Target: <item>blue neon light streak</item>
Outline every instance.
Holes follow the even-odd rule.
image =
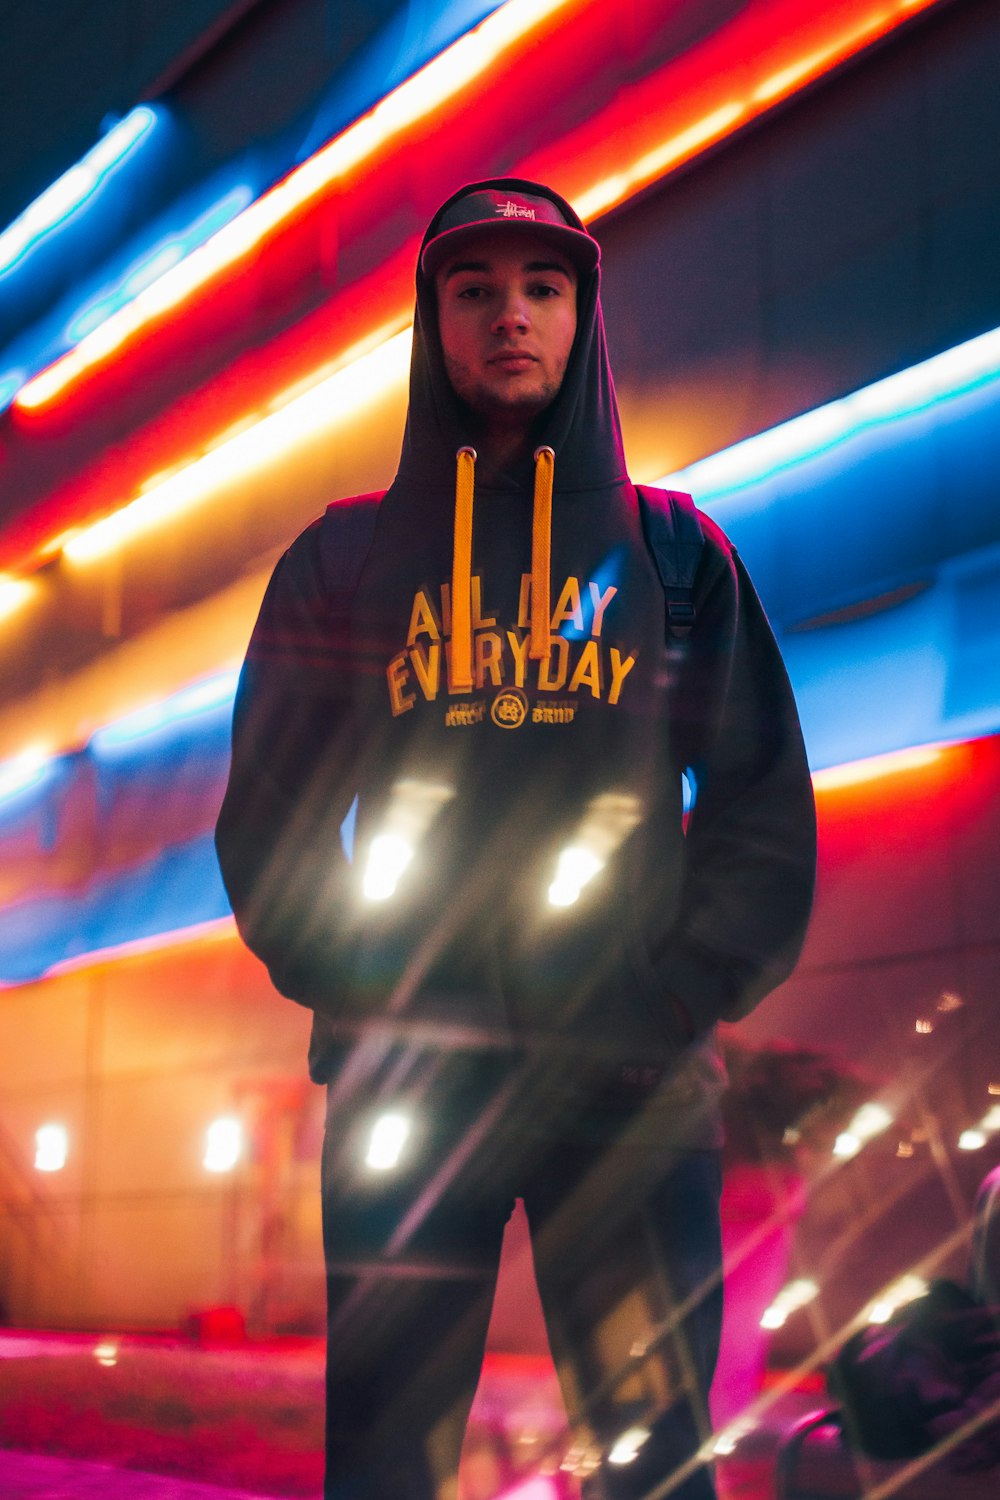
[[[83,158],[55,181],[18,216],[0,236],[0,275],[4,275],[27,255],[33,247],[77,211],[115,167],[120,164],[149,133],[158,117],[152,108],[143,104],[132,110],[127,117],[112,128]]]
[[[921,744],[973,738],[1000,731],[1000,693],[992,667],[1000,649],[1000,532],[993,479],[1000,450],[1000,336],[999,329],[811,413],[816,442],[808,447],[801,418],[760,436],[776,440],[766,464],[758,447],[742,446],[744,469],[733,464],[734,448],[714,456],[731,464],[732,489],[716,492],[714,509],[747,560],[777,629],[798,701],[813,770]],[[128,869],[97,869],[87,889],[67,894],[33,894],[0,910],[0,981],[23,982],[66,958],[102,951],[140,937],[163,936],[224,915],[227,909],[206,824],[214,817],[226,773],[226,725],[237,673],[209,677],[98,730],[86,750],[55,765],[0,765],[0,815],[7,826],[50,825],[57,844],[60,810],[79,796],[94,796],[101,821],[137,808],[189,801],[180,841]],[[794,631],[804,599],[810,614],[838,605],[841,591],[876,586],[886,566],[921,580],[923,590],[880,612]],[[939,512],[954,494],[957,529],[953,537]],[[777,532],[787,541],[790,526],[797,528],[789,551],[767,555]],[[961,455],[961,474],[949,491],[940,486]],[[614,553],[601,570],[602,588],[614,581]]]
[[[663,487],[690,490],[703,503],[762,484],[779,473],[806,462],[878,426],[924,411],[1000,378],[1000,329],[994,329],[925,361],[726,448],[656,481]]]
[[[22,368],[9,371],[0,377],[0,413],[7,409],[14,399],[18,391],[28,378],[28,372]]]
[[[291,156],[282,145],[263,170],[257,156],[245,160],[239,175],[255,179],[252,186],[241,185],[233,191],[241,196],[239,205],[230,211],[222,206],[232,203],[228,194],[218,206],[219,218],[210,224],[214,208],[189,228],[167,236],[132,260],[115,281],[63,313],[58,327],[50,316],[29,335],[19,336],[7,353],[24,367],[15,390],[0,401],[0,413],[16,398],[17,391],[215,234],[286,174],[289,168],[314,154],[391,92],[502,5],[496,0],[451,0],[429,17],[408,7],[394,17],[335,84],[319,106],[309,136]],[[112,130],[79,164],[44,193],[0,238],[0,278],[24,259],[30,246],[24,243],[17,251],[12,237],[10,259],[3,258],[4,241],[45,203],[54,210],[58,205],[57,187],[89,164],[101,166],[103,177],[128,154],[157,117],[143,105]],[[36,235],[32,244],[66,220],[82,198]],[[115,162],[106,161],[113,148],[120,150]],[[83,196],[90,196],[98,184],[94,181]]]
[[[244,183],[235,187],[217,203],[196,218],[191,224],[168,235],[133,261],[118,280],[85,303],[67,327],[69,347],[77,343],[225,226],[253,201],[255,195],[252,187]]]
[[[152,938],[230,915],[215,856],[212,836],[207,833],[180,847],[163,849],[133,869],[95,880],[93,887],[74,894],[49,894],[32,901],[0,909],[0,983],[17,984],[35,980],[56,964],[119,946],[123,942]]]
[[[196,683],[165,699],[136,711],[99,729],[91,738],[90,747],[98,760],[154,740],[188,722],[223,713],[231,714],[238,676],[236,671],[215,676]]]

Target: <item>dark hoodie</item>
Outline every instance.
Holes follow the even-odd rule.
[[[532,462],[474,488],[471,579],[471,689],[454,680],[450,616],[458,450],[473,440],[443,367],[433,287],[418,269],[409,409],[398,474],[379,506],[375,534],[348,608],[329,589],[331,551],[344,544],[342,505],[304,531],[278,564],[260,612],[236,699],[232,772],[216,835],[221,867],[244,940],[266,962],[277,989],[317,1012],[309,1063],[316,1081],[327,1079],[357,1030],[389,1020],[402,1035],[489,1050],[508,1048],[550,1059],[542,1071],[559,1089],[600,1078],[658,1092],[678,1138],[706,1144],[717,1132],[712,1100],[722,1081],[711,1033],[716,1020],[740,1018],[791,971],[802,942],[812,894],[816,839],[810,781],[790,686],[760,604],[734,550],[710,520],[696,587],[697,624],[682,652],[668,644],[663,591],[643,534],[637,495],[627,476],[599,299],[599,270],[580,278],[575,341],[560,394],[538,421],[537,442],[554,450],[548,568],[552,628],[542,654],[532,654],[533,528],[545,483]],[[539,185],[501,178],[488,186],[546,194],[578,225],[570,206]],[[344,856],[339,829],[356,798],[353,864]],[[682,815],[682,770],[697,787],[686,834]]]

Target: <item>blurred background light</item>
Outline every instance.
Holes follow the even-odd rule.
[[[218,1118],[209,1125],[206,1134],[206,1145],[202,1163],[205,1170],[215,1173],[225,1173],[234,1169],[240,1159],[243,1149],[243,1129],[240,1120],[234,1117],[228,1116]]]
[[[243,475],[280,460],[299,445],[344,423],[395,383],[405,382],[409,366],[410,328],[392,336],[348,363],[305,390],[279,399],[278,409],[257,420],[161,481],[154,484],[126,505],[70,536],[61,548],[72,562],[89,563],[115,551],[139,535],[170,520],[204,502],[224,486],[236,484]]]
[[[168,271],[172,269],[244,210],[253,199],[253,188],[241,183],[229,191],[215,204],[198,215],[191,223],[166,235],[132,262],[111,286],[86,301],[68,325],[67,336],[71,344],[78,343]]]
[[[35,1133],[35,1150],[34,1165],[36,1170],[44,1172],[57,1172],[65,1166],[68,1155],[68,1131],[64,1125],[56,1123],[46,1123],[38,1128]]]

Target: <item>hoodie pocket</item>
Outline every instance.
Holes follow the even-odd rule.
[[[626,937],[626,951],[632,978],[635,982],[635,1002],[666,1048],[666,1059],[671,1060],[680,1055],[691,1040],[684,1030],[682,1022],[669,994],[656,974],[645,940],[632,917],[626,912],[623,917],[623,927]]]

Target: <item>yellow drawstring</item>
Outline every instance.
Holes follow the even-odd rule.
[[[471,583],[473,515],[476,449],[463,447],[457,451],[456,486],[451,603],[451,653],[450,686],[452,692],[470,692],[473,686]],[[550,655],[550,594],[552,499],[554,472],[554,449],[544,445],[536,450],[532,534],[531,583],[530,658],[547,661]]]
[[[457,692],[469,692],[472,688],[471,575],[474,484],[474,470],[477,454],[472,447],[461,447],[457,453],[456,488],[451,606],[451,690]]]
[[[529,656],[533,659],[548,660],[550,653],[550,593],[552,498],[555,454],[551,447],[541,446],[534,453],[535,471],[531,573],[531,626]]]

